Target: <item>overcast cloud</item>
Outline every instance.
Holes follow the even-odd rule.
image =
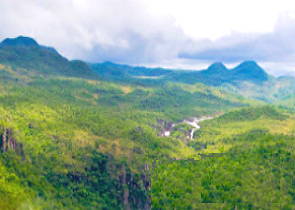
[[[85,0],[81,1],[69,0],[49,0],[51,1],[26,0],[24,4],[17,0],[2,0],[0,4],[0,12],[1,16],[0,23],[1,38],[13,37],[21,34],[34,37],[41,43],[55,47],[62,53],[70,58],[79,58],[94,62],[109,60],[129,63],[156,62],[163,59],[173,58],[177,57],[178,52],[189,42],[189,38],[184,35],[180,27],[176,27],[172,18],[154,15],[150,13],[145,7],[144,2],[136,0]]]
[[[81,59],[92,62],[111,61],[132,64],[156,65],[161,66],[192,68],[199,68],[212,62],[220,61],[230,65],[245,60],[255,60],[272,73],[278,75],[287,73],[295,74],[295,22],[294,15],[295,7],[293,2],[288,0],[270,1],[214,0],[203,1],[193,0],[185,0],[181,1],[173,0],[56,0],[0,0],[0,38],[13,37],[20,35],[30,36],[36,39],[39,43],[54,47],[65,56],[71,59]]]

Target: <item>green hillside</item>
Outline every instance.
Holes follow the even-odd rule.
[[[127,66],[112,63],[88,64],[82,61],[70,61],[60,55],[52,48],[42,46],[32,39],[25,37],[19,37],[15,39],[5,39],[0,46],[0,209],[84,209],[263,209],[294,209],[293,162],[293,152],[295,129],[295,117],[292,106],[294,94],[292,78],[275,78],[268,75],[255,63],[247,62],[232,70],[228,70],[220,63],[214,64],[206,70],[198,72]],[[207,120],[199,122],[200,130],[187,123],[190,119],[207,117]],[[188,138],[193,130],[192,138]],[[168,130],[170,135],[164,135]],[[260,77],[255,76],[258,71]]]
[[[268,107],[261,107],[257,108],[239,110],[224,115],[213,120],[204,122],[201,129],[197,134],[194,141],[189,144],[200,152],[192,159],[158,161],[153,173],[151,195],[153,199],[154,209],[294,209],[294,187],[293,183],[294,171],[294,139],[295,129],[294,115],[286,113],[278,113],[278,110]]]
[[[97,208],[118,209],[129,206],[133,209],[140,209],[149,204],[148,189],[149,178],[142,178],[151,172],[144,170],[145,166],[155,160],[166,157],[173,158],[186,157],[194,154],[194,150],[178,139],[159,137],[157,128],[159,119],[169,121],[178,120],[191,115],[199,115],[218,112],[235,107],[248,105],[246,101],[231,100],[212,92],[209,88],[203,87],[190,92],[177,85],[168,85],[161,88],[149,88],[133,85],[127,86],[103,81],[52,75],[41,76],[37,71],[2,65],[1,72],[0,99],[0,108],[1,112],[0,121],[2,145],[1,161],[2,181],[0,185],[2,195],[0,199],[2,209],[30,208],[37,209],[80,209]],[[4,140],[13,145],[3,149]],[[128,191],[128,196],[124,206],[124,196]]]
[[[15,68],[21,68],[29,70],[38,72],[40,74],[45,75],[60,74],[69,76],[88,77],[96,77],[96,76],[86,63],[76,60],[70,61],[62,56],[53,48],[40,45],[34,40],[31,38],[22,36],[12,39],[5,39],[0,45],[0,64],[7,64]]]

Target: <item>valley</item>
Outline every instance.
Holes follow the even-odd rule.
[[[108,62],[92,64],[76,60],[72,61],[65,58],[52,48],[41,45],[28,36],[4,40],[0,46],[0,209],[129,209],[295,209],[294,169],[295,153],[295,79],[291,77],[275,77],[268,74],[255,61],[245,61],[232,69],[228,69],[221,63],[213,63],[208,69],[192,71],[173,69],[136,67]]]

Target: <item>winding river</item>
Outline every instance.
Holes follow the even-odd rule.
[[[167,128],[163,131],[163,136],[168,137],[171,135],[171,132],[173,128],[177,125],[181,123],[185,123],[193,127],[190,131],[190,134],[189,139],[192,140],[194,136],[194,133],[201,128],[199,124],[201,122],[206,120],[213,119],[213,117],[211,116],[205,116],[201,117],[193,117],[185,119],[179,123],[176,124],[172,124]]]
[[[204,116],[199,118],[196,117],[187,119],[186,118],[183,122],[192,126],[193,127],[195,128],[191,129],[190,134],[190,140],[192,140],[194,136],[194,133],[201,128],[199,124],[200,122],[214,118],[210,116]]]

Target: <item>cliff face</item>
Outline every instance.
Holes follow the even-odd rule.
[[[123,206],[124,210],[138,209],[147,210],[151,209],[151,202],[149,194],[150,186],[150,181],[149,168],[147,164],[144,165],[144,168],[140,174],[136,174],[132,173],[124,164],[121,167],[121,171],[119,175],[119,178],[121,186],[123,190],[122,194],[122,198]]]
[[[19,143],[13,136],[13,132],[12,129],[7,128],[6,127],[1,135],[0,133],[0,150],[3,152],[13,151],[17,154],[23,157],[24,158],[23,144]]]

